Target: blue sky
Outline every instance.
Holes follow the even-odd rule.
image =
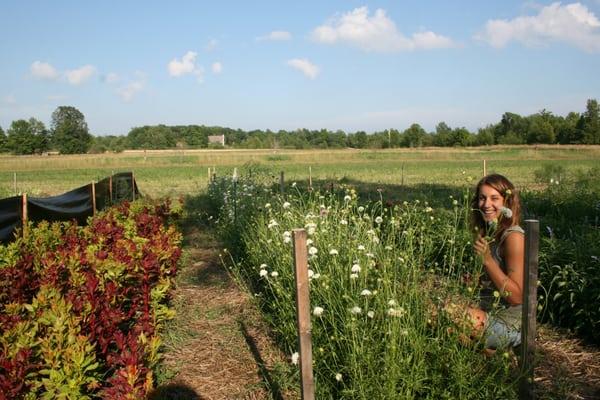
[[[74,106],[84,114],[92,135],[127,134],[132,127],[150,124],[202,124],[244,129],[291,130],[301,128],[372,132],[389,128],[404,130],[415,122],[432,131],[440,120],[453,127],[464,126],[472,130],[498,121],[506,110],[527,116],[544,108],[562,116],[571,111],[584,112],[587,98],[600,98],[600,0],[574,2],[470,1],[198,1],[110,1],[103,2],[2,0],[0,14],[3,29],[0,38],[0,126],[6,131],[13,120],[34,117],[49,125],[52,112],[60,105]]]

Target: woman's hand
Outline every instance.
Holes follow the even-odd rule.
[[[475,252],[483,258],[484,260],[491,256],[491,254],[490,247],[488,242],[484,237],[480,236],[478,236],[478,237],[475,241],[473,247]]]

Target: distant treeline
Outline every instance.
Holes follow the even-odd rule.
[[[225,135],[225,147],[240,148],[270,148],[293,149],[324,148],[384,148],[438,146],[442,147],[461,146],[476,146],[500,144],[600,144],[600,107],[596,99],[588,99],[584,113],[570,112],[566,117],[554,115],[546,110],[527,116],[506,112],[498,123],[489,125],[474,133],[463,127],[453,128],[441,121],[433,132],[427,132],[417,123],[404,130],[390,129],[369,134],[363,131],[353,132],[299,129],[292,131],[248,130],[192,125],[169,126],[163,125],[135,127],[125,136],[94,136],[87,134],[87,127],[82,114],[72,107],[59,107],[53,115],[52,129],[48,132],[40,121],[34,119],[13,121],[6,135],[0,126],[0,151],[22,154],[31,154],[54,150],[64,153],[83,152],[98,153],[108,151],[120,152],[126,149],[218,148],[223,145],[208,142],[208,136]],[[66,110],[76,114],[75,123],[70,123],[68,118],[59,118]],[[72,140],[68,130],[71,126],[75,128]],[[80,131],[85,127],[85,135]]]

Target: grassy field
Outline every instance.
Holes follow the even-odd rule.
[[[495,146],[482,148],[441,148],[374,150],[211,150],[133,151],[116,154],[61,156],[0,156],[0,196],[5,197],[18,193],[25,192],[33,196],[55,195],[100,179],[114,172],[134,171],[139,186],[143,193],[154,197],[175,196],[195,192],[207,186],[209,168],[215,168],[217,175],[231,174],[234,168],[250,163],[257,164],[271,169],[275,175],[284,170],[286,181],[307,181],[310,167],[314,184],[344,180],[356,184],[364,183],[396,186],[435,185],[456,186],[465,183],[465,176],[479,177],[483,171],[483,160],[486,160],[487,171],[505,174],[520,187],[534,185],[534,172],[544,165],[561,165],[568,172],[576,170],[585,170],[600,164],[600,146]]]

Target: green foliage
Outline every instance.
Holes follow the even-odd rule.
[[[14,154],[40,154],[48,149],[48,132],[42,122],[32,118],[28,120],[17,120],[12,122],[11,126],[8,130],[5,147]]]
[[[87,153],[92,142],[92,137],[89,133],[87,124],[84,116],[77,108],[70,106],[60,106],[53,112],[51,125],[52,129],[52,135],[51,139],[53,147],[57,149],[62,154],[78,154]]]
[[[580,335],[600,343],[600,309],[598,305],[600,298],[600,232],[600,168],[596,167],[589,170],[568,175],[563,169],[553,165],[547,165],[535,173],[539,180],[547,185],[542,192],[526,192],[523,197],[529,216],[540,219],[541,231],[539,278],[542,284],[539,301],[544,307],[541,313],[541,319],[574,330]]]
[[[458,339],[467,327],[454,323],[449,311],[462,297],[465,302],[474,299],[476,279],[463,280],[481,273],[481,265],[472,255],[469,234],[465,228],[468,207],[461,201],[446,198],[449,210],[435,210],[423,201],[405,202],[387,208],[379,201],[362,205],[358,203],[354,189],[346,186],[335,192],[305,192],[292,182],[283,196],[277,194],[277,186],[268,184],[269,175],[263,175],[266,185],[243,176],[238,183],[223,179],[212,183],[209,194],[218,206],[217,227],[236,261],[234,272],[251,288],[286,353],[291,354],[297,350],[296,314],[292,252],[292,228],[304,227],[308,234],[314,371],[317,384],[317,398],[355,399],[360,398],[515,398],[515,381],[502,351],[489,360],[475,350],[481,345],[477,340],[465,346]]]

